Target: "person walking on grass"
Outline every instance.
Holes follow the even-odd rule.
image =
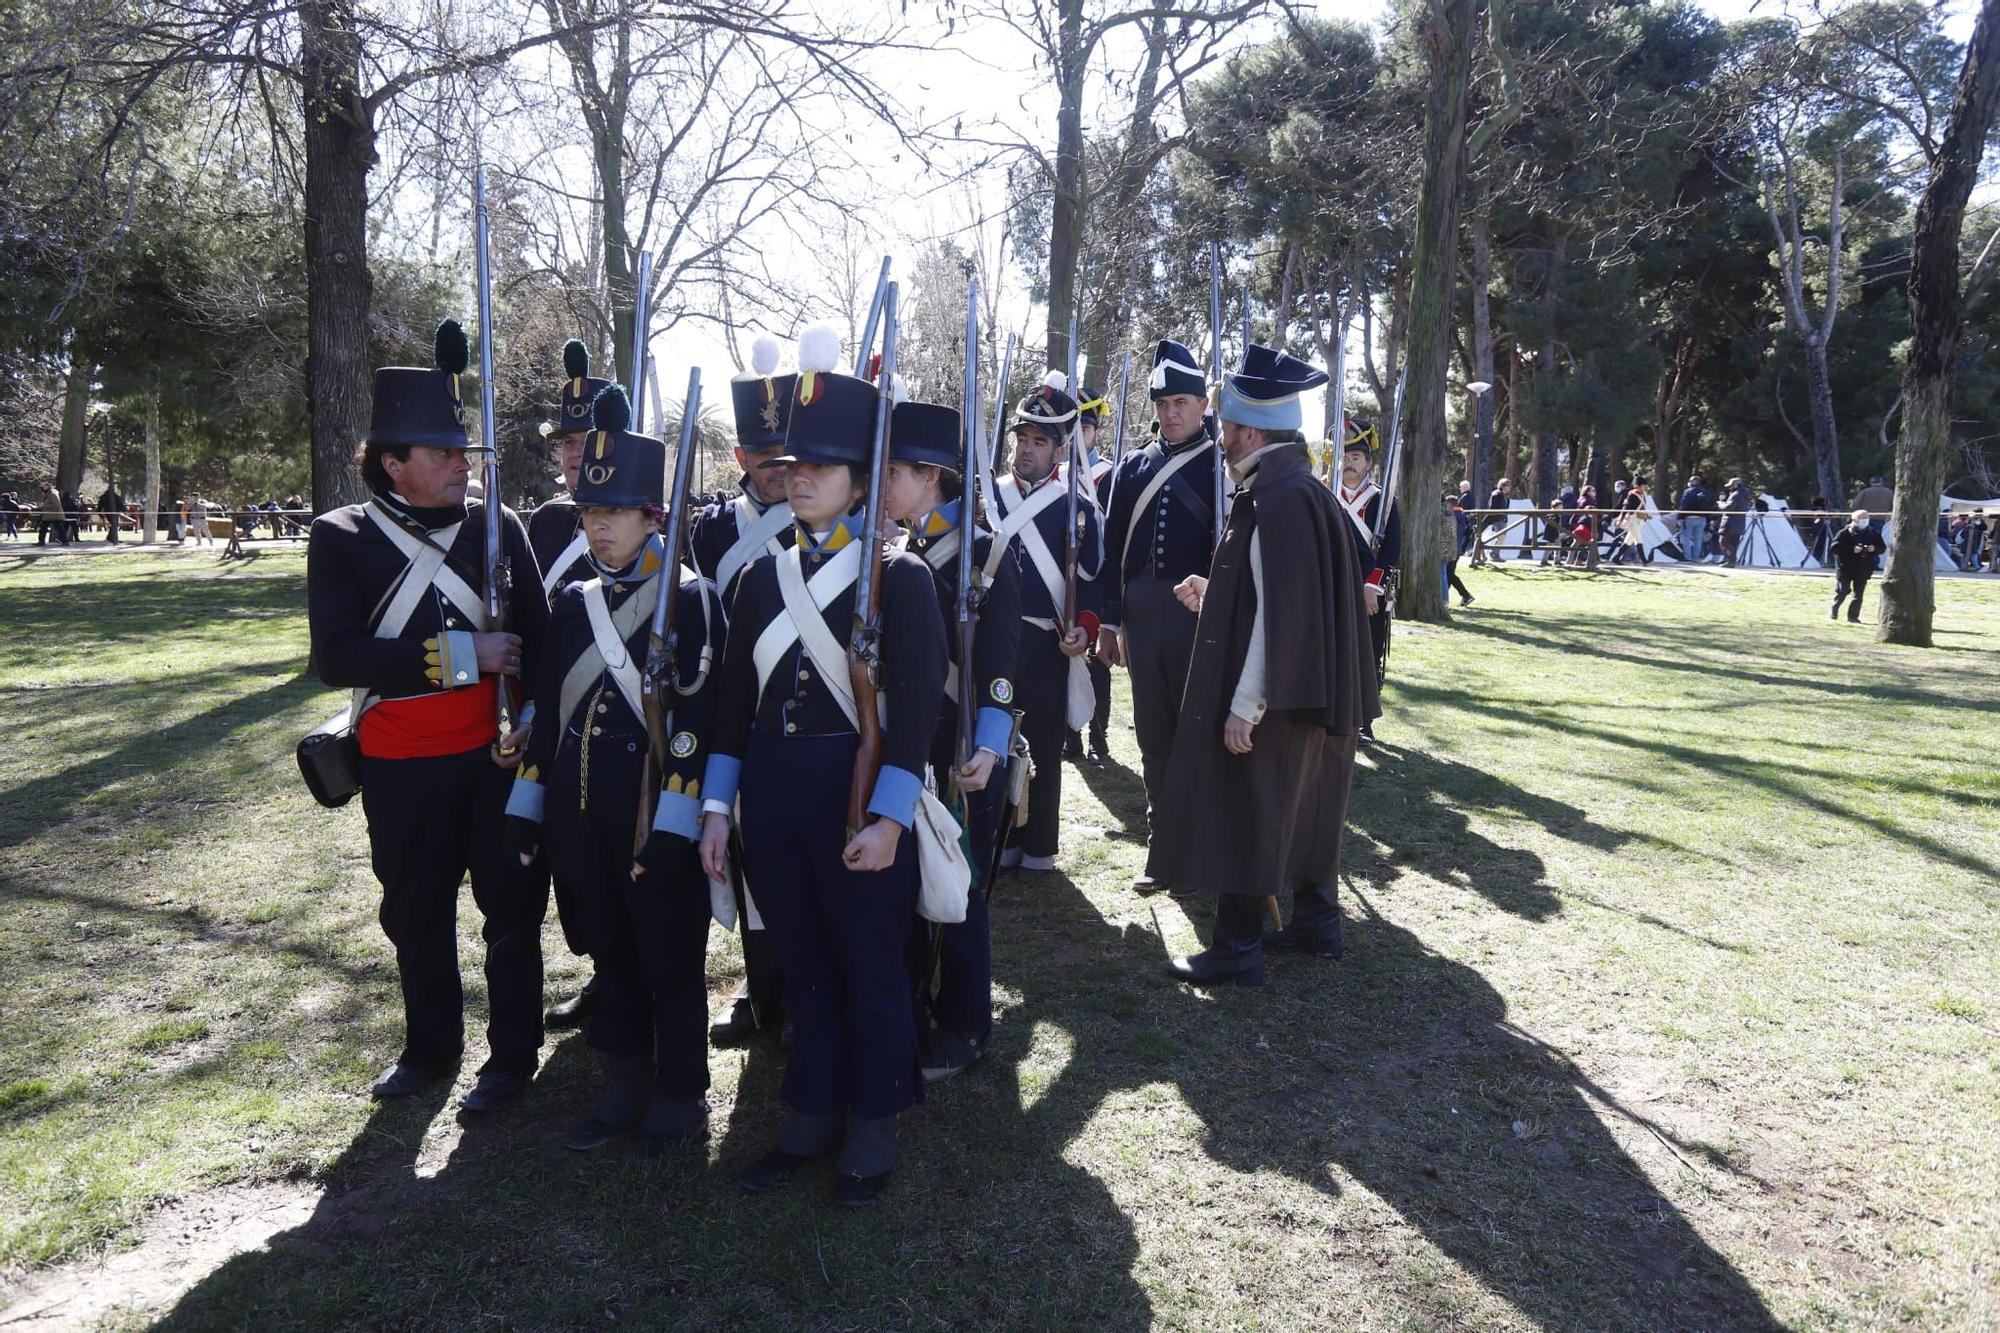
[[[1469,521],[1462,508],[1463,493],[1456,495],[1448,493],[1443,496],[1443,530],[1445,558],[1441,562],[1443,575],[1442,594],[1447,600],[1451,590],[1455,588],[1461,596],[1461,606],[1469,606],[1475,598],[1457,574],[1456,570],[1464,542],[1469,534]]]
[[[215,539],[210,529],[206,501],[196,492],[183,501],[183,512],[182,516],[185,533],[196,540],[198,544],[213,544]]]
[[[1852,596],[1847,618],[1851,622],[1859,622],[1866,585],[1875,570],[1875,561],[1884,549],[1884,541],[1874,532],[1869,509],[1857,507],[1852,513],[1849,525],[1838,532],[1832,540],[1831,547],[1836,569],[1836,592],[1829,614],[1830,620],[1838,617],[1842,603]]]

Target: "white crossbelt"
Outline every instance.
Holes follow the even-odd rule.
[[[1381,492],[1372,481],[1366,481],[1353,499],[1349,500],[1342,492],[1344,488],[1336,488],[1336,497],[1363,540],[1373,542],[1373,529],[1363,512],[1369,500]]]
[[[778,581],[787,614],[773,619],[759,636],[752,653],[760,691],[776,669],[780,659],[801,639],[852,722],[857,716],[851,691],[847,686],[845,657],[820,613],[858,580],[862,543],[856,540],[840,551],[812,576],[809,586],[801,573],[801,548],[794,546],[776,558]]]
[[[587,537],[580,529],[559,554],[548,570],[544,571],[542,583],[545,596],[551,596],[565,573],[587,553],[589,544]]]
[[[1066,599],[1066,580],[1039,528],[1030,523],[1015,525],[1016,515],[1036,515],[1058,496],[1066,497],[1066,488],[1049,485],[1007,516],[995,541],[995,553],[988,558],[988,572],[998,568],[998,556],[1005,551],[1003,542],[1016,531],[1023,533],[1023,545],[1048,590],[1052,608],[1062,608]],[[1094,709],[1094,691],[1088,679],[1088,669],[1081,655],[1068,658],[1069,675],[1065,723],[1075,730],[1087,724]],[[1064,629],[1054,619],[1022,615],[1023,623],[1061,635]],[[1018,481],[1010,476],[999,484],[1000,497],[1020,503]]]
[[[754,507],[747,495],[739,495],[730,505],[739,537],[718,561],[713,579],[718,589],[726,590],[738,572],[762,552],[777,554],[784,549],[777,537],[794,519],[788,502],[777,502],[753,519]]]
[[[483,600],[449,567],[446,556],[462,525],[462,521],[440,530],[426,541],[411,533],[373,501],[366,507],[370,518],[409,562],[395,596],[384,616],[383,625],[395,623],[397,637],[423,595],[434,586],[476,625],[484,625],[485,611]]]
[[[1204,447],[1188,450],[1168,460],[1165,466],[1155,473],[1142,491],[1132,510],[1120,552],[1118,570],[1122,572],[1133,536],[1140,524],[1140,516],[1146,512],[1161,489],[1171,478],[1196,457],[1205,452]]]

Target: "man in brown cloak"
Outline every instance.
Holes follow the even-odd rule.
[[[1331,957],[1340,954],[1337,872],[1358,732],[1380,712],[1356,548],[1333,496],[1310,472],[1298,395],[1327,381],[1325,373],[1284,353],[1252,344],[1239,371],[1225,377],[1221,392],[1222,445],[1239,488],[1208,577],[1190,576],[1175,593],[1199,615],[1195,646],[1146,873],[1180,887],[1219,895],[1212,945],[1205,951],[1168,964],[1172,976],[1198,984],[1263,984],[1263,901],[1289,887],[1296,901],[1294,923],[1269,937],[1270,944]]]

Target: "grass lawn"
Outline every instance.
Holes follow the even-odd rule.
[[[994,904],[999,1022],[989,1060],[905,1118],[903,1168],[875,1211],[842,1214],[816,1175],[778,1196],[744,1197],[726,1169],[763,1149],[778,1118],[779,1049],[715,1054],[711,1147],[644,1167],[618,1151],[570,1155],[555,1137],[594,1097],[596,1063],[576,1036],[550,1043],[539,1090],[508,1114],[461,1123],[444,1091],[378,1108],[364,1090],[399,1045],[400,1013],[359,811],[314,807],[294,771],[292,744],[340,700],[304,677],[303,556],[285,550],[226,567],[210,552],[0,561],[0,1301],[22,1326],[314,1327],[634,1326],[1350,1328],[2000,1327],[2000,713],[2000,586],[1946,582],[1937,651],[1890,648],[1824,616],[1828,581],[1765,575],[1474,570],[1477,604],[1446,628],[1400,627],[1382,739],[1358,775],[1345,861],[1346,959],[1275,961],[1269,990],[1204,996],[1166,979],[1150,907],[1126,888],[1143,861],[1143,808],[1129,728],[1114,728],[1114,767],[1067,774],[1063,874],[1003,880]],[[718,996],[738,979],[734,939],[714,933],[711,978]],[[549,921],[551,994],[582,979]],[[483,1005],[470,894],[463,896],[467,992]],[[1160,907],[1172,946],[1196,943],[1187,915]]]

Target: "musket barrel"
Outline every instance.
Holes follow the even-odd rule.
[[[978,286],[975,278],[968,284],[962,424],[962,493],[957,564],[956,612],[959,643],[959,696],[958,761],[961,768],[972,756],[977,708],[973,655],[976,630],[972,592],[976,503],[977,452],[982,438],[978,380]]]
[[[877,281],[864,327],[853,373],[857,378],[866,376],[868,358],[875,341],[879,322],[883,313],[886,295],[889,288],[892,259],[891,255],[883,255]]]
[[[652,279],[652,254],[641,250],[638,256],[634,306],[630,363],[631,387],[631,431],[643,434],[643,409],[647,375],[647,352],[650,317],[650,291]]]
[[[1221,382],[1223,374],[1221,320],[1221,260],[1219,243],[1211,241],[1209,248],[1211,279],[1210,309],[1211,323],[1211,401],[1216,413],[1217,438],[1213,478],[1213,534],[1215,546],[1219,549],[1223,536],[1225,521],[1223,463],[1219,434],[1221,424],[1219,417]]]

